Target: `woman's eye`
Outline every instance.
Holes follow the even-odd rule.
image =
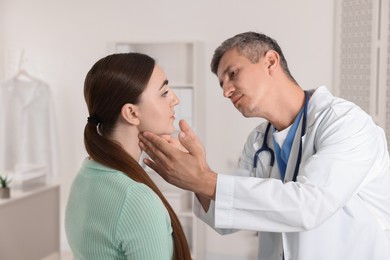
[[[164,97],[166,97],[168,95],[169,91],[170,90],[166,90],[162,95]]]

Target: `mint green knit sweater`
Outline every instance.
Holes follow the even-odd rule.
[[[147,186],[134,181],[122,173],[99,164],[89,159],[85,159],[81,168],[72,185],[66,211],[65,224],[66,234],[75,260],[91,259],[96,260],[125,259],[159,260],[172,259],[173,251],[173,245],[171,221],[167,211],[159,197]]]

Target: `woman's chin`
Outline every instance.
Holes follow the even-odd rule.
[[[175,133],[175,129],[173,126],[172,128],[164,130],[164,131],[157,132],[154,134],[161,135],[171,135]]]

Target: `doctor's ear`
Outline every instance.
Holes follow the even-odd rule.
[[[274,73],[272,72],[276,70],[275,69],[279,66],[280,57],[278,53],[277,52],[273,50],[270,50],[266,52],[265,57],[265,61],[268,69],[270,73]]]
[[[121,111],[121,115],[123,119],[124,120],[130,124],[132,125],[136,125],[136,126],[140,124],[139,115],[139,111],[137,106],[133,104],[129,103],[127,103],[122,107]]]

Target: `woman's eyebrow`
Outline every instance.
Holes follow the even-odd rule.
[[[159,90],[165,86],[166,84],[167,86],[169,81],[167,79],[165,80],[164,81],[159,89]]]

